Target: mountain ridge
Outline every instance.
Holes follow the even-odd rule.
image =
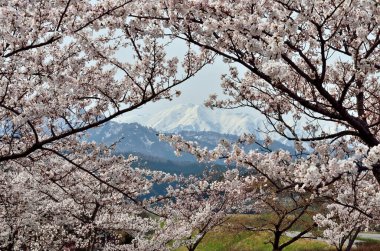
[[[201,105],[187,104],[181,104],[169,108],[155,114],[135,115],[126,115],[115,120],[117,123],[130,123],[135,122],[154,129],[161,132],[177,133],[181,131],[211,131],[224,134],[239,135],[243,133],[255,133],[262,123],[258,118],[254,118],[253,115],[243,113],[239,113],[223,110],[216,109],[212,110]],[[262,139],[261,135],[257,134],[258,138]]]

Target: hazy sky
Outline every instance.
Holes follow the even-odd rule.
[[[224,73],[228,73],[228,66],[219,56],[212,65],[208,65],[206,66],[192,78],[182,84],[174,89],[180,90],[182,94],[179,97],[175,98],[171,101],[165,100],[161,100],[153,103],[151,102],[145,105],[141,108],[124,115],[128,117],[150,113],[155,113],[173,106],[180,104],[197,104],[202,105],[211,93],[216,93],[221,96],[223,95],[220,85],[220,76]],[[181,60],[188,49],[185,44],[180,42],[176,42],[171,44],[167,52],[169,57],[177,56]],[[244,109],[244,112],[251,113],[251,109]],[[121,52],[125,55],[128,51]],[[240,108],[239,112],[243,111]],[[124,55],[117,55],[121,57]]]
[[[201,104],[207,99],[210,94],[215,93],[221,94],[222,93],[220,85],[220,75],[227,72],[228,66],[220,60],[218,60],[212,65],[208,65],[204,67],[197,75],[185,82],[176,88],[181,91],[181,95],[171,101],[159,101],[155,103],[150,104],[146,105],[153,108],[150,109],[158,109],[158,107],[165,107],[182,103],[186,103]]]

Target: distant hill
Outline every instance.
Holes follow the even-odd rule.
[[[124,153],[123,155],[127,156],[130,154],[138,156],[138,160],[133,166],[152,170],[156,170],[163,171],[167,173],[187,176],[192,175],[201,175],[205,172],[213,172],[213,176],[216,180],[219,177],[218,172],[221,176],[221,172],[225,171],[227,167],[225,165],[206,163],[202,163],[186,161],[178,161],[168,160],[150,156],[145,156],[139,153]],[[151,193],[148,195],[164,195],[168,184],[164,183],[165,184],[154,184]],[[170,185],[175,186],[178,184],[175,181],[174,183],[170,183]],[[146,194],[142,198],[148,197]]]
[[[111,121],[100,127],[94,128],[88,131],[89,138],[86,140],[108,145],[116,144],[115,154],[121,154],[125,156],[132,154],[139,157],[139,161],[134,164],[135,167],[147,168],[153,170],[158,170],[174,174],[181,174],[186,176],[191,175],[200,175],[206,171],[213,171],[215,179],[219,177],[216,173],[226,170],[227,166],[221,160],[214,163],[198,163],[195,157],[186,153],[179,157],[174,154],[174,149],[166,142],[160,142],[158,136],[158,131],[150,127],[143,126],[137,123],[119,123]],[[236,142],[240,136],[209,131],[178,131],[177,133],[182,135],[186,139],[192,141],[196,141],[200,146],[212,149],[218,144],[221,139],[225,139],[231,142]],[[167,184],[155,184],[150,195],[154,194],[159,195],[164,194]],[[292,148],[277,141],[273,141],[271,148],[274,150],[282,148],[293,152]],[[260,149],[259,145],[245,146],[245,150]],[[176,185],[175,183],[170,185]]]
[[[196,162],[195,157],[186,153],[179,157],[174,154],[174,149],[166,142],[160,142],[157,135],[158,133],[155,129],[146,127],[136,123],[122,123],[110,122],[100,127],[94,128],[88,131],[89,135],[88,141],[93,141],[107,145],[116,144],[116,148],[115,151],[119,153],[134,153],[153,158],[178,162],[183,162],[185,161]],[[222,138],[232,142],[236,142],[238,140],[238,136],[234,135],[203,131],[181,131],[179,132],[186,140],[196,141],[201,146],[211,149],[215,147]],[[274,141],[271,147],[273,149],[286,149],[292,152],[292,148],[277,141]],[[245,146],[246,150],[257,149],[261,148],[257,145],[253,145],[249,146]]]
[[[127,155],[131,154],[138,157],[138,161],[134,165],[135,167],[146,168],[152,170],[158,170],[173,174],[180,174],[187,175],[198,174],[202,173],[206,169],[214,169],[218,168],[224,170],[225,166],[223,165],[216,165],[208,163],[200,163],[192,161],[171,160],[150,156],[144,155],[140,153],[135,153],[132,152],[128,153],[123,153],[124,156],[129,156]]]
[[[114,122],[109,122],[101,127],[95,128],[88,131],[90,136],[87,140],[108,145],[116,144],[116,148],[115,151],[119,153],[127,153],[131,152],[141,154],[145,156],[150,156],[162,159],[180,161],[196,161],[194,157],[189,154],[185,154],[180,159],[175,155],[173,150],[168,143],[159,141],[156,130],[141,125],[136,123],[126,124],[122,124]]]

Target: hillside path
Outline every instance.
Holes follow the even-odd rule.
[[[362,232],[364,233],[359,233],[358,237],[361,238],[376,240],[380,241],[380,233],[368,233]],[[301,232],[295,231],[289,231],[285,234],[289,237],[293,237],[300,233]],[[326,241],[325,239],[318,237],[317,240]],[[310,233],[308,234],[306,234],[305,237],[312,237]],[[357,241],[360,242],[360,240]]]

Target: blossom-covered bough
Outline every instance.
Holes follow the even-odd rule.
[[[202,49],[211,51],[223,57],[225,61],[232,64],[230,74],[222,76],[222,86],[228,99],[220,99],[212,94],[206,104],[211,107],[230,108],[244,106],[253,107],[265,115],[275,131],[287,138],[298,141],[335,140],[347,136],[371,148],[379,144],[379,98],[378,94],[379,86],[378,72],[380,68],[378,61],[380,40],[379,19],[379,2],[370,0],[356,1],[315,1],[311,3],[303,1],[285,1],[265,0],[253,2],[249,1],[164,1],[155,2],[151,12],[138,12],[142,20],[160,21],[172,36],[198,46]],[[337,125],[336,132],[324,130],[320,125],[321,121],[327,121]],[[373,167],[374,176],[380,178],[376,163]],[[295,126],[302,126],[303,136],[297,133]],[[240,73],[235,66],[239,66],[244,72]]]
[[[6,24],[2,27],[1,96],[1,112],[2,140],[0,162],[25,157],[49,144],[106,122],[119,115],[137,108],[150,101],[156,101],[160,99],[170,99],[174,94],[169,90],[191,77],[211,59],[210,54],[197,55],[189,50],[182,63],[183,73],[178,75],[179,59],[166,57],[165,46],[170,40],[161,41],[155,37],[140,35],[134,20],[128,20],[128,15],[135,6],[133,1],[100,1],[93,3],[89,1],[82,2],[72,1],[38,1],[33,4],[22,1],[2,2],[1,11],[2,22]]]
[[[92,250],[106,247],[112,250],[124,245],[124,250],[130,246],[143,249],[144,245],[152,245],[145,238],[155,231],[163,231],[158,224],[165,222],[165,218],[157,219],[147,217],[151,201],[141,200],[140,204],[137,196],[143,196],[150,192],[153,183],[173,182],[177,178],[161,172],[132,168],[131,164],[137,159],[131,156],[127,159],[112,156],[105,150],[99,153],[104,156],[99,159],[97,147],[93,145],[85,146],[81,145],[84,154],[77,151],[75,161],[80,161],[80,166],[53,156],[39,158],[20,160],[10,165],[3,166],[5,170],[1,174],[1,217],[0,221],[1,237],[1,248],[5,250],[55,250],[75,248],[83,248],[87,250]],[[133,236],[134,243],[123,239],[125,235]],[[73,154],[69,154],[66,158],[73,158]],[[154,245],[164,245],[158,242]]]
[[[169,187],[168,192],[174,199],[165,205],[165,213],[175,218],[176,229],[183,228],[187,228],[188,232],[174,242],[172,247],[175,248],[182,246],[186,247],[189,251],[194,251],[198,246],[208,232],[225,223],[229,218],[228,213],[233,213],[235,208],[241,206],[241,197],[237,193],[239,192],[233,184],[238,181],[234,175],[229,176],[224,173],[222,182],[215,181],[215,177],[207,175],[200,177],[191,176],[178,179],[179,185],[177,188]]]
[[[251,178],[251,187],[246,182],[245,194],[245,203],[243,208],[249,212],[256,212],[256,218],[249,223],[242,223],[243,229],[258,232],[268,232],[270,239],[266,242],[271,243],[273,250],[282,250],[296,241],[302,238],[310,237],[310,233],[317,225],[309,218],[315,214],[315,209],[320,202],[310,197],[310,193],[298,192],[288,189],[279,192],[278,188],[266,178],[258,175],[253,174]],[[293,234],[290,233],[296,226],[298,231]],[[285,235],[289,237],[284,241]]]
[[[273,234],[271,241],[274,250],[281,250],[301,238],[310,238],[308,234],[318,226],[324,229],[323,236],[339,250],[350,250],[359,231],[372,229],[379,225],[380,219],[379,203],[380,199],[380,191],[377,181],[369,170],[358,170],[358,158],[369,165],[368,155],[359,147],[350,153],[351,158],[336,151],[337,145],[326,143],[315,144],[315,149],[305,158],[296,158],[289,152],[282,150],[265,153],[257,151],[245,152],[243,143],[251,143],[255,138],[251,135],[242,136],[237,143],[230,144],[223,139],[215,149],[200,148],[195,142],[190,142],[177,135],[160,135],[161,139],[169,142],[173,147],[177,149],[177,153],[188,152],[196,156],[202,162],[214,161],[221,158],[231,165],[237,166],[229,170],[224,175],[234,182],[224,180],[212,183],[221,187],[228,187],[228,191],[234,191],[235,197],[234,210],[239,213],[256,212],[273,214],[273,219],[252,226],[245,224],[243,229],[255,231],[268,231]],[[302,226],[302,230],[295,235],[288,241],[281,241],[280,237],[287,234],[295,225]],[[302,223],[305,218],[313,218],[314,224],[307,221]]]
[[[163,216],[152,210],[153,206],[165,199],[149,195],[154,183],[172,183],[177,177],[165,173],[133,168],[134,157],[115,157],[106,149],[84,141],[84,132],[88,129],[101,125],[121,114],[134,110],[149,102],[172,98],[180,93],[171,89],[190,78],[212,59],[212,53],[188,50],[181,59],[166,56],[166,47],[170,46],[172,39],[145,34],[136,24],[142,22],[131,17],[131,13],[139,7],[139,2],[130,0],[102,1],[20,1],[16,0],[0,2],[0,18],[2,25],[0,29],[1,52],[0,71],[0,250],[97,250],[101,249],[116,250],[164,250],[169,241],[183,238],[185,231],[176,230],[170,224],[173,220],[170,215]],[[157,24],[146,24],[151,29],[162,30]]]
[[[379,141],[380,137],[379,97],[380,15],[380,2],[371,0],[345,1],[285,1],[277,0],[247,1],[164,1],[155,2],[150,12],[138,12],[134,15],[145,21],[160,22],[168,35],[197,46],[202,50],[208,50],[220,56],[231,65],[229,74],[222,75],[221,83],[225,96],[211,95],[205,104],[212,108],[252,107],[263,114],[271,131],[295,142],[296,150],[310,153],[307,157],[296,159],[289,152],[281,151],[265,154],[254,152],[247,153],[235,145],[226,149],[224,141],[214,150],[202,149],[191,142],[187,142],[176,136],[163,137],[181,151],[193,153],[201,160],[214,160],[221,157],[228,162],[256,170],[259,175],[264,177],[280,191],[293,190],[300,192],[311,192],[312,197],[328,198],[331,204],[326,208],[332,212],[326,216],[316,216],[315,220],[321,226],[335,228],[336,233],[342,228],[349,230],[368,229],[379,223],[380,185]],[[343,220],[328,217],[340,213],[348,217]],[[335,244],[343,240],[340,235],[333,235]]]

